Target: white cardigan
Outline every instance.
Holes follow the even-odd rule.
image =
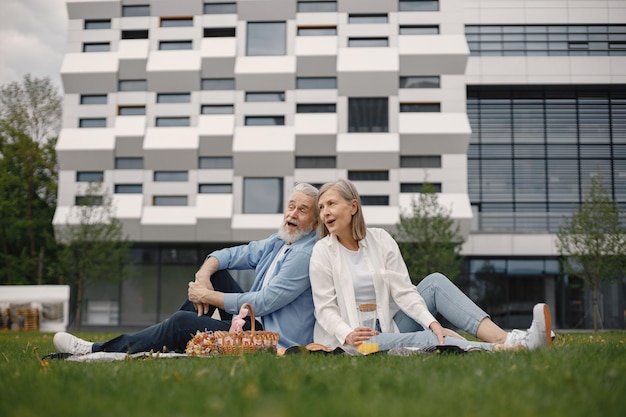
[[[314,341],[333,348],[343,345],[348,334],[359,325],[353,281],[349,267],[343,260],[336,235],[329,235],[315,244],[311,258],[309,271],[315,307],[316,324],[314,331]],[[365,238],[358,243],[363,253],[363,258],[372,274],[376,298],[377,312],[382,332],[397,333],[398,329],[392,318],[400,309],[426,329],[436,320],[429,311],[423,299],[411,282],[407,269],[397,244],[390,234],[382,228],[368,228]]]

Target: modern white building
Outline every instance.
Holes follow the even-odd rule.
[[[64,90],[63,125],[57,146],[60,169],[58,206],[54,221],[58,228],[72,221],[72,207],[83,203],[88,182],[101,181],[112,194],[117,212],[134,247],[136,275],[120,284],[99,285],[88,290],[85,323],[131,327],[155,323],[173,312],[186,294],[186,285],[210,250],[265,237],[277,229],[282,217],[284,198],[296,181],[318,185],[341,177],[353,180],[361,192],[367,224],[393,230],[401,211],[407,210],[424,182],[433,184],[467,239],[463,253],[467,258],[460,284],[504,326],[527,326],[532,303],[545,299],[554,310],[558,327],[587,327],[585,295],[578,283],[561,273],[554,241],[559,222],[583,199],[591,177],[600,171],[606,188],[623,209],[626,205],[626,5],[625,1],[470,0],[348,0],[326,1],[264,0],[217,1],[207,0],[66,0],[69,20],[67,53],[61,70]],[[606,327],[624,327],[625,285],[617,285],[603,303]]]

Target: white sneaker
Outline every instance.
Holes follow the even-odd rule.
[[[77,355],[83,355],[88,353],[92,353],[93,342],[89,342],[74,336],[68,333],[64,332],[59,332],[54,335],[53,342],[58,351],[64,353],[69,353]]]
[[[513,350],[523,348],[530,350],[541,348],[551,348],[552,341],[554,334],[551,329],[551,316],[550,311],[547,305],[543,303],[539,303],[534,306],[533,311],[533,320],[530,327],[527,331],[513,330],[507,334],[507,337],[502,347],[502,350]]]
[[[547,305],[548,304],[541,303],[534,305],[533,312],[533,320],[528,332],[528,336],[526,342],[526,347],[530,350],[541,348],[551,348],[552,340],[552,333],[551,328],[552,324],[550,311]]]

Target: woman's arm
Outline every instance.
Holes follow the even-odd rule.
[[[381,238],[385,259],[385,278],[389,287],[391,297],[402,310],[426,329],[431,327],[431,324],[438,323],[434,317],[429,311],[425,302],[412,283],[405,263],[397,243],[390,234],[383,230]]]
[[[340,291],[338,296],[338,294],[333,275],[332,260],[327,247],[327,242],[324,240],[315,245],[311,258],[310,269],[310,274],[313,299],[315,306],[315,314],[317,322],[327,333],[335,337],[341,346],[344,344],[348,335],[353,330],[347,322],[347,318],[342,317],[341,310],[339,306],[340,298]]]

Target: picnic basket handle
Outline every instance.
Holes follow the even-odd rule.
[[[251,330],[253,334],[255,331],[255,317],[254,312],[252,307],[249,303],[245,303],[241,306],[244,307],[249,311],[251,322]]]

